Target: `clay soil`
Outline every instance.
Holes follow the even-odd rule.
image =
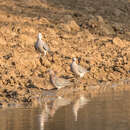
[[[48,90],[53,88],[50,82],[49,77],[48,70],[51,69],[57,72],[57,75],[66,77],[75,82],[76,76],[70,71],[70,65],[74,56],[78,58],[78,63],[87,68],[90,71],[81,79],[76,80],[76,87],[85,89],[89,86],[101,82],[111,82],[130,78],[130,60],[129,62],[130,54],[130,0],[40,0],[0,0],[0,105],[11,103],[31,103],[34,97],[38,95],[46,89]],[[36,51],[34,47],[37,37],[38,32],[43,33],[43,39],[49,46],[52,52],[41,58],[39,58],[40,53]]]

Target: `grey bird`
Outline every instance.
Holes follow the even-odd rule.
[[[37,42],[36,40],[35,48],[40,52],[40,56],[42,52],[43,53],[44,51],[44,57],[48,51],[49,52],[50,52],[50,48],[49,47],[42,39],[42,34],[40,33],[38,33]]]
[[[73,71],[76,75],[80,76],[81,79],[86,73],[87,72],[88,72],[86,68],[82,67],[82,66],[77,64],[76,62],[76,58],[73,58],[72,61],[71,67],[72,73]]]
[[[60,89],[64,87],[69,86],[73,84],[70,80],[62,78],[56,76],[54,72],[51,70],[49,70],[50,76],[50,80],[54,87],[57,87],[55,88]]]

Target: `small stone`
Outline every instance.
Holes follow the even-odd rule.
[[[104,24],[106,23],[102,24],[101,24],[100,28],[104,34],[105,33],[107,35],[111,35],[115,34],[115,33],[112,27],[108,24]]]
[[[71,15],[65,15],[63,19],[64,21],[62,22],[67,23],[69,22],[74,19],[72,17]]]
[[[5,59],[8,60],[12,57],[13,57],[11,53],[8,54],[2,57]]]
[[[119,17],[121,15],[122,11],[116,8],[115,10],[114,8],[113,14],[117,17]]]
[[[97,16],[99,22],[104,23],[103,17],[101,16]]]
[[[113,39],[113,43],[118,46],[120,47],[124,47],[125,45],[122,40],[118,37],[116,37]]]
[[[67,32],[71,32],[73,30],[77,31],[81,28],[79,26],[72,17],[71,15],[65,15],[61,21],[60,20],[61,24],[60,23],[59,28]]]

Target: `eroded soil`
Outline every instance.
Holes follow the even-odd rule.
[[[33,97],[38,95],[45,89],[51,89],[54,87],[50,84],[48,71],[50,68],[57,72],[57,75],[64,76],[74,79],[76,79],[70,69],[70,65],[73,57],[78,57],[78,63],[87,68],[89,71],[84,78],[79,81],[76,87],[86,89],[89,85],[98,83],[99,82],[116,81],[123,79],[130,78],[130,4],[130,0],[108,0],[110,1],[102,0],[99,1],[95,0],[23,0],[0,0],[0,71],[0,104],[2,105],[10,103],[31,103]],[[43,33],[43,40],[48,43],[53,54],[49,54],[39,59],[39,53],[35,50],[34,45],[36,41],[38,32]]]

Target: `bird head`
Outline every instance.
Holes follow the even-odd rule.
[[[77,60],[75,56],[73,59],[72,57],[72,61],[76,62],[75,61]]]
[[[42,39],[42,34],[40,33],[38,33],[38,39]]]

